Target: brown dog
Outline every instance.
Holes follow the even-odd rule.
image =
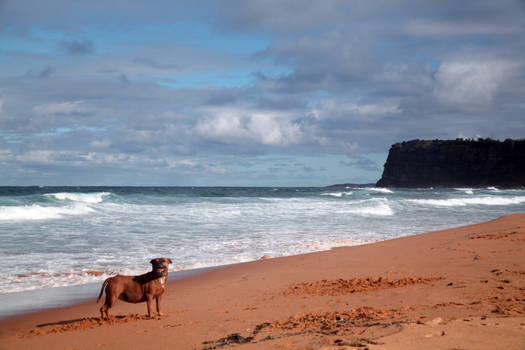
[[[163,294],[167,287],[168,265],[173,262],[167,258],[157,258],[151,260],[152,267],[152,271],[142,275],[136,276],[123,276],[119,275],[106,279],[103,283],[97,302],[101,299],[105,287],[106,298],[105,302],[100,309],[101,318],[109,319],[109,310],[115,303],[119,299],[127,302],[134,303],[147,302],[147,316],[152,317],[152,301],[156,298],[157,314],[162,315],[160,305]]]

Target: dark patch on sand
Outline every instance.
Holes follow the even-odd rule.
[[[337,336],[333,343],[339,346],[363,344],[378,344],[374,339],[400,331],[402,324],[411,322],[406,317],[404,312],[394,309],[384,310],[367,306],[344,311],[324,312],[313,312],[291,317],[287,319],[261,323],[257,325],[252,333],[246,336],[242,336],[238,333],[234,333],[214,341],[205,341],[203,350],[210,350],[229,345],[242,344],[250,342],[255,343],[264,342],[298,335],[311,334],[318,334],[326,336]]]
[[[469,235],[469,239],[501,239],[505,238],[519,234],[525,234],[525,232],[514,231],[510,231],[511,232],[488,233],[490,234],[474,234],[470,236]]]
[[[418,277],[410,277],[393,280],[383,277],[369,277],[365,278],[342,279],[332,280],[324,280],[312,282],[305,282],[297,283],[285,290],[282,294],[286,296],[289,295],[306,295],[329,296],[336,296],[360,292],[404,287],[419,284],[428,284],[443,279],[442,277],[432,277],[428,278]]]

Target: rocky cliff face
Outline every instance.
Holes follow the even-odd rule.
[[[376,185],[382,187],[481,187],[492,186],[508,188],[525,187],[525,139],[498,141],[489,139],[473,140],[465,140],[459,139],[454,141],[442,140],[426,141],[416,140],[394,144],[390,149],[382,177]]]

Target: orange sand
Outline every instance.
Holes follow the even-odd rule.
[[[119,301],[112,311],[116,317],[111,321],[100,321],[95,301],[69,307],[11,318],[0,322],[0,349],[263,349],[525,349],[525,214],[514,214],[484,223],[355,247],[339,248],[324,252],[265,260],[231,266],[170,283],[164,299],[164,310],[168,314],[162,318],[146,319],[146,304],[129,304]]]

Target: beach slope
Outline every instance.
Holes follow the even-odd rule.
[[[525,349],[525,214],[514,214],[483,223],[354,247],[344,247],[322,252],[253,262],[226,267],[170,283],[164,299],[164,310],[168,314],[159,319],[146,319],[143,315],[146,310],[145,304],[129,304],[119,301],[112,311],[116,317],[110,322],[98,320],[98,305],[93,301],[69,307],[15,317],[0,322],[0,349],[219,349],[223,348],[260,349]]]

